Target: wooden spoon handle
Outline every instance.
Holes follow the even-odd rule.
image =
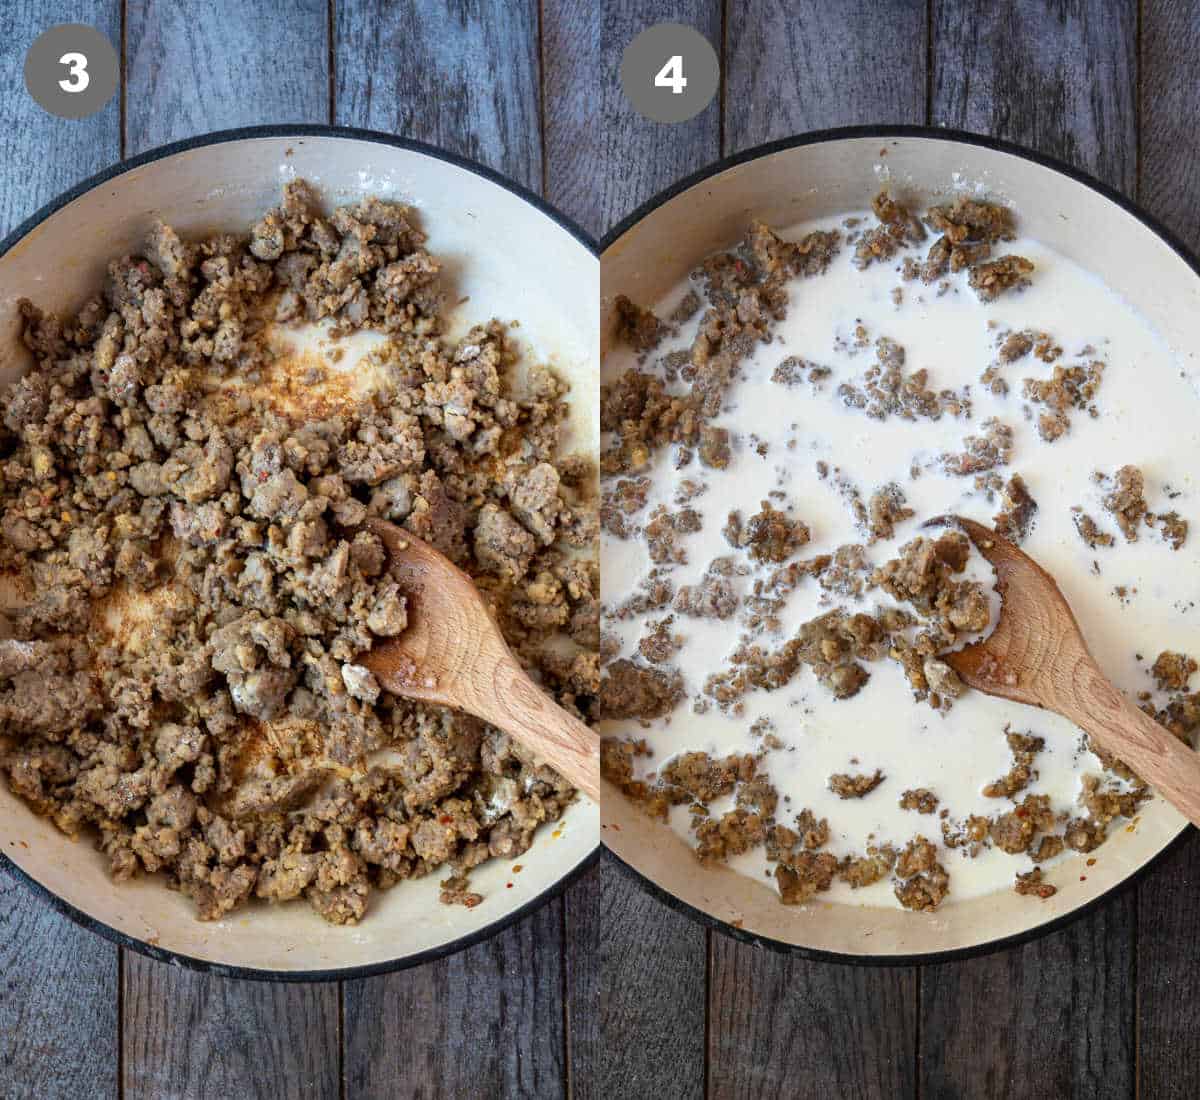
[[[510,658],[499,663],[492,678],[494,694],[477,694],[471,707],[473,713],[498,728],[510,733],[535,754],[537,762],[548,764],[592,800],[599,802],[599,735],[583,722],[558,705],[534,683],[514,659]]]
[[[1172,735],[1130,701],[1094,665],[1079,669],[1071,702],[1062,708],[1063,713],[1097,741],[1100,747],[1114,754],[1193,823],[1200,826],[1200,755]]]

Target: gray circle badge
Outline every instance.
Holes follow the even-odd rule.
[[[108,38],[95,28],[80,24],[63,24],[49,28],[34,41],[25,58],[24,77],[28,93],[46,111],[60,118],[79,119],[92,115],[105,106],[116,92],[119,76],[119,65],[116,53]]]
[[[717,55],[708,40],[692,27],[677,23],[660,23],[646,29],[631,41],[624,51],[619,72],[622,88],[634,108],[642,115],[654,121],[666,123],[683,122],[700,113],[711,101],[719,86],[720,72]]]

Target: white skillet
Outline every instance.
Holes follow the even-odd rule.
[[[53,311],[76,308],[102,285],[107,260],[137,249],[154,220],[161,217],[183,233],[244,229],[278,201],[282,182],[299,175],[311,181],[331,204],[373,194],[417,205],[433,251],[443,259],[466,302],[457,309],[459,326],[496,317],[520,320],[519,334],[536,356],[555,365],[572,383],[568,447],[597,451],[599,262],[588,239],[536,199],[491,173],[423,146],[368,132],[294,125],[224,132],[158,149],[86,182],[40,211],[0,245],[0,361],[6,365],[5,383],[31,363],[18,341],[17,299],[24,296]],[[328,926],[303,903],[271,907],[257,904],[218,923],[198,923],[188,900],[149,877],[119,885],[108,879],[104,860],[86,840],[73,843],[25,807],[0,782],[0,851],[22,878],[72,917],[119,942],[158,957],[228,975],[299,980],[354,977],[414,964],[477,941],[540,904],[588,864],[597,851],[598,807],[580,799],[555,826],[540,830],[534,846],[517,861],[492,861],[472,874],[472,885],[486,900],[473,909],[438,903],[438,873],[373,896],[367,917],[355,929]]]

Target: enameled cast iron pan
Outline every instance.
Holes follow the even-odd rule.
[[[0,244],[0,382],[7,383],[32,364],[20,343],[16,301],[23,296],[50,310],[73,310],[100,287],[108,260],[138,249],[153,221],[160,217],[184,234],[245,229],[279,201],[281,185],[297,175],[310,180],[331,206],[373,194],[418,206],[430,244],[467,302],[454,314],[463,326],[494,317],[520,320],[519,337],[571,381],[570,449],[598,449],[598,263],[593,242],[535,197],[484,169],[425,146],[370,132],[306,126],[285,126],[223,132],[155,150],[90,179],[42,209]],[[189,900],[148,876],[118,885],[109,880],[104,859],[85,838],[74,843],[33,813],[0,783],[0,850],[7,869],[77,921],[130,947],[167,960],[228,975],[306,981],[367,975],[420,962],[478,941],[544,902],[590,862],[597,853],[598,808],[585,800],[575,802],[556,826],[542,829],[514,875],[508,861],[492,861],[472,872],[472,885],[486,900],[475,908],[439,904],[438,873],[373,895],[367,917],[353,929],[326,924],[302,902],[272,907],[256,904],[216,923],[197,922]]]
[[[753,216],[781,229],[812,218],[864,210],[885,180],[900,191],[927,198],[981,185],[989,197],[1015,203],[1023,234],[1038,238],[1097,275],[1144,315],[1170,345],[1184,370],[1200,371],[1200,268],[1182,245],[1134,205],[1098,182],[1044,157],[984,138],[934,129],[870,127],[822,132],[750,150],[680,183],[649,202],[607,236],[602,254],[601,352],[614,335],[613,298],[622,293],[643,304],[655,301],[710,253],[736,244]],[[622,866],[671,903],[737,936],[821,957],[866,962],[929,960],[996,946],[1045,931],[1079,913],[1143,869],[1185,831],[1185,819],[1159,798],[1143,806],[1134,829],[1115,828],[1081,882],[1082,861],[1067,861],[1046,875],[1059,892],[1047,901],[1032,901],[1007,889],[928,914],[818,902],[805,907],[784,907],[773,887],[726,870],[701,868],[682,840],[604,784],[601,839]]]

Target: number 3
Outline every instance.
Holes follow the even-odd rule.
[[[673,94],[682,94],[689,81],[683,74],[683,59],[681,55],[673,55],[656,75],[654,81],[655,87],[669,87]]]
[[[79,52],[68,52],[59,59],[59,63],[69,66],[69,79],[63,79],[58,82],[61,89],[69,93],[78,93],[84,91],[90,83],[90,76],[87,70],[88,58]]]

